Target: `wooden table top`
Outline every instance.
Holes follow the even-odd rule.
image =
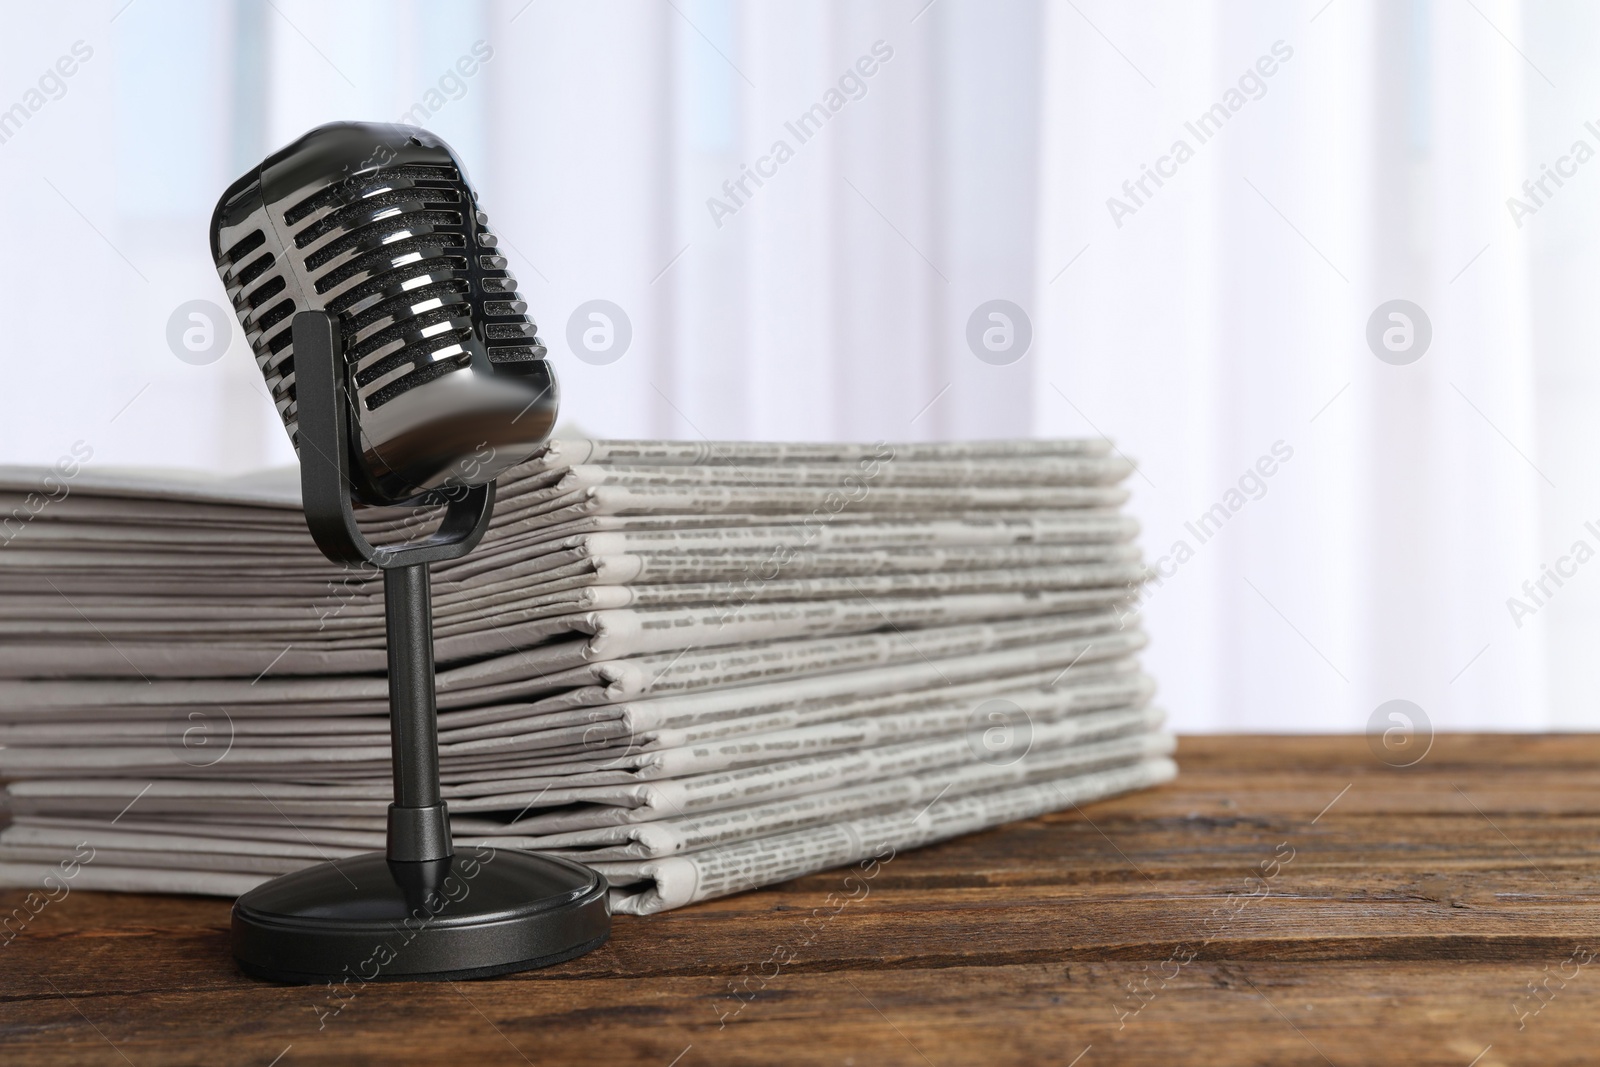
[[[894,858],[855,900],[840,870],[646,919],[618,917],[610,944],[586,957],[542,971],[456,984],[373,983],[321,1023],[326,989],[260,985],[237,974],[229,958],[227,901],[75,892],[52,904],[0,953],[0,1064],[60,1064],[638,1064],[660,1067],[763,1063],[955,1066],[959,1064],[1446,1064],[1455,1067],[1600,1062],[1593,1040],[1600,990],[1600,855],[1600,736],[1439,736],[1421,764],[1401,771],[1380,764],[1363,738],[1184,738],[1178,782],[1156,790],[979,834]],[[19,905],[23,893],[3,892],[0,914]]]

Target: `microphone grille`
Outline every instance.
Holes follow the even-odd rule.
[[[378,411],[410,391],[485,359],[489,370],[544,359],[546,352],[473,191],[447,148],[412,138],[397,147],[384,146],[340,177],[297,181],[293,146],[246,177],[224,196],[212,228],[217,266],[282,419],[298,449],[291,324],[297,311],[327,310],[340,316],[357,419],[382,421]],[[263,189],[263,176],[276,161],[272,188]]]
[[[278,256],[267,247],[265,229],[259,226],[247,233],[217,259],[218,270],[272,395],[273,402],[298,449],[290,344],[290,322],[297,309],[293,297],[287,294],[288,282]]]

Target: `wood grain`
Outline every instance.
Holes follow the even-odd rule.
[[[1180,747],[1180,780],[1165,788],[998,829],[894,858],[852,902],[841,870],[647,919],[618,918],[612,942],[590,956],[540,972],[462,984],[373,984],[341,1004],[324,989],[265,986],[240,977],[228,958],[226,901],[76,892],[50,906],[0,953],[0,1064],[487,1064],[920,1064],[1203,1064],[1587,1064],[1600,1060],[1590,1041],[1600,997],[1600,854],[1600,738],[1584,736],[1441,736],[1418,767],[1386,768],[1359,738],[1186,738]],[[5,892],[0,912],[17,906],[23,893]]]

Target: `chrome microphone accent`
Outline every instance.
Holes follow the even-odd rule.
[[[211,252],[285,426],[300,449],[291,321],[301,311],[327,311],[338,317],[345,344],[353,441],[352,488],[358,502],[375,505],[409,502],[436,488],[485,485],[503,470],[528,458],[548,438],[558,406],[556,381],[524,302],[458,158],[444,141],[423,130],[399,125],[336,123],[314,129],[235,182],[219,201],[211,225]]]

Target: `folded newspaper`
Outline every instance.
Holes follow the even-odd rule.
[[[1131,464],[1102,440],[840,445],[558,440],[501,479],[494,523],[474,554],[433,567],[441,778],[458,840],[549,851],[591,864],[611,880],[614,911],[648,914],[1157,784],[1174,776],[1173,745],[1136,658],[1145,640],[1134,605],[1145,573],[1123,505]],[[382,847],[390,788],[381,574],[326,562],[305,532],[294,470],[231,479],[67,464],[55,469],[0,468],[0,766],[11,822],[0,834],[0,885],[32,885],[70,859],[77,887],[235,895],[281,872]],[[434,513],[372,510],[361,521],[373,539],[399,541],[426,531]]]

